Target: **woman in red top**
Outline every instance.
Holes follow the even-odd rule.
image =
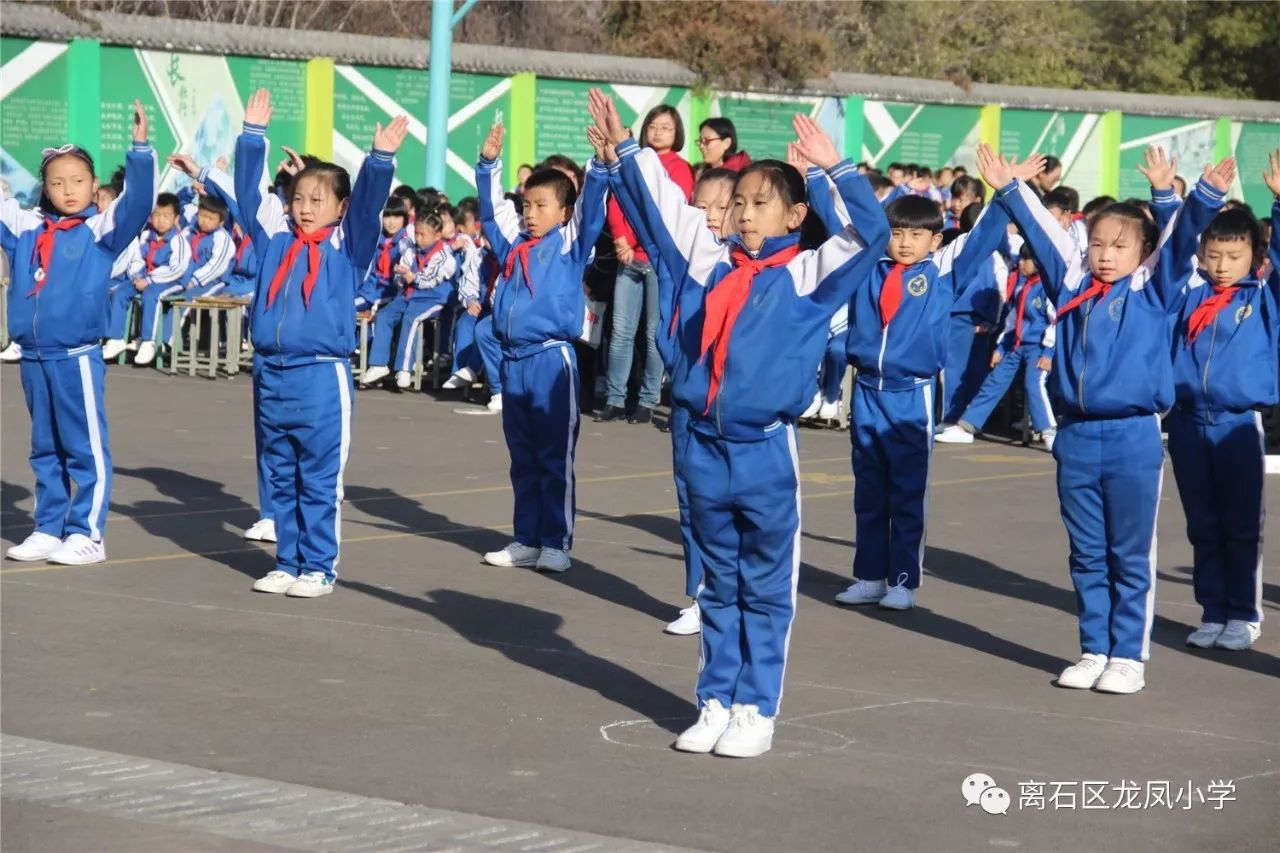
[[[750,156],[744,151],[739,151],[736,128],[730,119],[723,117],[715,117],[704,120],[699,127],[699,136],[697,143],[704,161],[708,166],[725,168],[737,173],[752,163]]]
[[[632,423],[650,423],[661,389],[663,366],[656,344],[659,315],[657,274],[615,199],[609,198],[606,220],[615,242],[619,264],[612,302],[612,328],[607,361],[607,406],[596,416],[595,421],[614,421],[626,417],[625,406],[635,347],[635,339],[643,309],[645,353],[644,371],[636,408],[627,419]],[[687,200],[691,197],[694,181],[691,165],[679,154],[684,145],[684,128],[679,113],[670,105],[659,105],[650,110],[642,124],[640,138],[643,145],[656,151],[669,176],[684,192]]]

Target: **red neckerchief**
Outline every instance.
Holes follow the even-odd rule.
[[[235,265],[237,269],[242,267],[243,256],[245,252],[251,245],[251,238],[246,234],[239,232],[240,236],[235,257]]]
[[[704,414],[709,413],[720,386],[728,354],[731,332],[742,309],[745,305],[755,276],[764,269],[788,264],[800,252],[799,245],[791,245],[764,259],[753,259],[745,250],[735,247],[731,253],[732,271],[710,290],[705,299],[703,327],[700,350],[703,357],[710,355],[710,379]]]
[[[376,272],[379,277],[385,280],[390,278],[392,274],[391,253],[392,248],[398,240],[398,235],[394,235],[389,237],[384,237],[376,268]]]
[[[1036,274],[1025,280],[1021,289],[1017,291],[1017,302],[1014,350],[1018,348],[1022,341],[1022,325],[1025,314],[1025,309],[1029,294],[1033,287],[1040,282],[1040,276]],[[1019,275],[1015,272],[1011,274],[1011,278],[1015,278]]]
[[[1193,311],[1187,321],[1186,342],[1189,347],[1203,331],[1214,323],[1219,312],[1229,304],[1239,288],[1235,285],[1221,286],[1215,284],[1211,285],[1215,294],[1207,299]]]
[[[307,271],[302,286],[302,293],[305,307],[309,308],[309,300],[318,277],[321,263],[321,252],[319,244],[328,239],[336,226],[331,226],[309,233],[305,233],[295,226],[294,239],[286,251],[268,289],[267,298],[267,308],[271,307],[281,285],[287,280],[295,260],[305,247],[307,251]]]
[[[148,251],[146,259],[146,268],[148,273],[153,272],[157,265],[155,260],[155,256],[158,250],[167,244],[169,240],[162,236],[157,234],[155,238],[148,241]]]
[[[193,260],[197,259],[198,248],[201,242],[207,234],[197,228],[192,233],[190,244]]]
[[[884,281],[879,299],[879,306],[882,323],[882,330],[888,326],[898,311],[902,300],[903,276],[908,266],[900,263],[895,263]]]
[[[66,231],[85,223],[87,217],[81,216],[53,220],[50,216],[44,219],[43,227],[35,242],[35,255],[38,260],[38,267],[33,288],[29,291],[28,296],[33,296],[40,292],[48,279],[48,273],[54,250],[56,237],[59,232]]]
[[[444,241],[438,241],[427,249],[417,249],[415,254],[416,264],[416,271],[420,271],[424,270],[434,256],[443,250],[445,245]],[[407,299],[416,291],[412,283],[405,286],[403,295]]]
[[[527,286],[532,297],[534,288],[529,267],[528,256],[531,250],[540,243],[543,238],[532,238],[513,247],[504,265],[503,276],[509,279],[513,274],[516,262],[520,263]]]
[[[1064,316],[1084,302],[1096,296],[1105,297],[1113,285],[1095,280],[1091,286],[1066,303],[1062,308],[1058,309],[1055,324],[1061,321]]]

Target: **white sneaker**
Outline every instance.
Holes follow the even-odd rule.
[[[800,419],[809,419],[814,418],[818,414],[823,402],[820,391],[814,397],[811,403],[805,411],[800,415]]]
[[[454,374],[441,386],[445,389],[451,390],[466,387],[475,381],[476,377],[474,371],[467,367],[464,367]]]
[[[1052,452],[1055,440],[1056,440],[1056,429],[1051,429],[1044,431],[1041,435],[1041,440],[1046,450]]]
[[[535,547],[527,546],[517,542],[513,542],[501,550],[484,554],[483,561],[490,565],[504,567],[531,567],[538,564],[542,549]]]
[[[1075,689],[1090,689],[1098,682],[1108,662],[1107,656],[1085,652],[1079,662],[1066,668],[1059,676],[1056,683],[1059,687]]]
[[[32,533],[21,543],[10,547],[6,553],[8,559],[18,561],[44,561],[62,547],[62,541],[55,536],[37,531]]]
[[[974,444],[974,435],[957,424],[943,424],[936,432],[934,438],[935,442],[941,443],[960,444]]]
[[[498,395],[493,395],[486,405],[488,409],[493,412],[501,412],[503,409],[502,394],[496,394]]]
[[[758,706],[734,704],[731,708],[729,725],[714,747],[714,753],[719,756],[743,758],[756,757],[766,752],[771,748],[774,731],[774,718],[759,715]]]
[[[886,580],[858,580],[842,592],[836,595],[835,599],[838,603],[851,605],[874,604],[878,603],[886,596],[887,588]]]
[[[102,345],[102,358],[106,361],[110,361],[119,357],[125,351],[126,345],[124,339],[109,339]]]
[[[685,636],[699,634],[701,625],[700,614],[700,609],[696,601],[692,605],[680,611],[678,618],[666,625],[664,633],[681,636]]]
[[[673,747],[680,751],[695,753],[710,753],[727,729],[730,721],[730,712],[716,699],[709,699],[704,703],[697,722],[679,735]]]
[[[262,541],[275,543],[277,539],[274,520],[263,518],[257,521],[243,533],[243,538],[250,541]]]
[[[138,365],[146,365],[151,363],[155,358],[157,354],[157,345],[152,341],[143,341],[140,346],[133,362]]]
[[[47,557],[50,562],[66,565],[84,565],[102,562],[106,559],[105,548],[101,542],[96,542],[84,534],[76,534],[69,535],[61,547]]]
[[[1142,690],[1145,685],[1144,676],[1144,663],[1135,660],[1118,658],[1111,658],[1101,676],[1095,684],[1094,689],[1100,692],[1116,694],[1131,694]]]
[[[817,414],[818,420],[834,420],[840,417],[842,409],[842,405],[840,400],[836,400],[829,402],[823,402]]]
[[[0,362],[12,363],[20,361],[22,356],[22,347],[16,341],[12,341],[0,354]]]
[[[550,548],[542,548],[538,557],[535,568],[540,571],[559,572],[567,571],[571,565],[571,561],[568,552],[560,549]]]
[[[252,589],[257,592],[280,594],[286,593],[299,578],[281,570],[273,570],[263,577],[256,580],[253,584]]]
[[[382,366],[372,366],[366,369],[360,377],[359,382],[360,385],[373,385],[392,373],[386,365]]]
[[[902,585],[889,587],[886,595],[878,601],[879,607],[890,610],[903,611],[912,609],[915,605],[914,591]]]
[[[304,572],[286,589],[285,594],[290,597],[315,598],[330,594],[334,591],[334,583],[321,571]]]
[[[412,383],[412,375],[409,371],[405,371],[397,371],[395,375],[395,385],[401,389],[408,389]]]
[[[1260,624],[1238,620],[1229,620],[1221,634],[1213,644],[1217,648],[1228,650],[1245,650],[1251,647],[1260,636]]]
[[[1198,628],[1187,637],[1186,644],[1193,647],[1204,649],[1212,648],[1226,627],[1225,623],[1202,622]]]

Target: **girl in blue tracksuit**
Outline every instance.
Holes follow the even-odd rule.
[[[243,223],[260,254],[261,264],[251,310],[254,394],[271,486],[271,505],[276,515],[276,569],[254,583],[254,590],[310,598],[332,593],[338,565],[343,475],[351,444],[353,386],[349,358],[355,347],[355,293],[376,249],[381,209],[393,180],[394,155],[405,135],[408,120],[399,116],[385,129],[378,125],[371,154],[365,159],[353,188],[344,169],[327,163],[308,165],[293,178],[287,217],[276,196],[268,194],[266,125],[271,113],[269,92],[259,89],[246,105],[244,130],[236,142],[235,195]]]
[[[672,383],[673,403],[687,410],[690,432],[681,463],[688,483],[693,539],[701,561],[704,585],[698,597],[702,626],[702,662],[697,685],[700,720],[676,739],[676,749],[738,757],[758,756],[770,748],[781,695],[800,564],[799,475],[794,421],[812,398],[831,316],[875,263],[888,235],[873,192],[849,161],[839,162],[833,145],[809,118],[797,116],[795,126],[811,159],[824,163],[839,192],[838,201],[873,225],[866,234],[845,227],[816,249],[801,249],[799,228],[806,215],[804,178],[794,167],[780,161],[758,161],[740,173],[735,185],[732,216],[739,232],[723,242],[707,230],[704,213],[686,204],[684,192],[668,178],[658,158],[629,139],[610,101],[593,91],[593,112],[617,147],[622,196],[629,196],[640,224],[648,230],[672,279],[680,283],[675,307],[677,355]]]
[[[544,571],[566,571],[570,566],[575,508],[574,458],[579,427],[579,377],[573,343],[582,333],[585,312],[583,276],[604,223],[607,174],[603,166],[593,161],[579,194],[568,176],[552,168],[535,172],[525,184],[523,221],[502,190],[500,152],[505,129],[495,124],[482,150],[476,172],[481,225],[501,270],[493,301],[493,332],[502,349],[502,426],[512,461],[510,470],[514,496],[514,541],[503,549],[483,555],[488,564],[503,566],[531,566]]]
[[[407,202],[399,196],[392,196],[387,201],[382,212],[382,228],[372,266],[362,282],[356,300],[357,310],[367,310],[376,305],[385,305],[397,296],[401,288],[394,271],[401,260],[401,253],[412,244],[412,233],[409,229],[410,216]]]
[[[842,605],[878,604],[887,609],[906,610],[915,606],[915,591],[921,584],[928,505],[928,484],[934,433],[934,381],[945,365],[953,306],[991,265],[992,254],[1004,239],[1009,218],[1003,208],[987,206],[971,230],[941,248],[942,214],[930,200],[906,194],[885,208],[870,211],[877,224],[853,220],[855,229],[890,228],[888,256],[880,259],[871,275],[854,290],[849,305],[848,357],[857,371],[851,406],[852,468],[855,480],[854,507],[857,546],[853,561],[853,584],[835,597]],[[810,172],[810,195],[829,230],[840,227],[823,176]]]
[[[1218,212],[1230,182],[1225,174],[1217,187],[1203,178],[1187,198],[1180,215],[1189,221],[1174,234],[1183,241],[1174,248],[1175,277],[1184,282],[1169,307],[1176,315],[1172,347],[1175,404],[1166,421],[1171,458],[1193,550],[1193,582],[1196,599],[1202,608],[1202,622],[1186,641],[1200,648],[1248,649],[1261,634],[1263,487],[1266,442],[1259,409],[1280,403],[1276,355],[1280,345],[1280,228],[1280,151],[1276,151],[1266,177],[1277,197],[1271,213],[1273,227],[1269,250],[1274,265],[1267,282],[1253,274],[1262,251],[1259,223],[1246,208]],[[1176,205],[1154,205],[1157,221],[1163,220]],[[1193,264],[1199,236],[1200,262]]]
[[[1054,309],[1044,290],[1030,247],[1023,244],[1018,268],[1008,276],[1008,307],[1004,329],[992,359],[993,368],[976,395],[953,424],[944,425],[935,440],[942,443],[972,443],[974,433],[980,431],[1022,369],[1024,375],[1024,388],[1033,429],[1040,434],[1047,448],[1051,451],[1055,436],[1056,424],[1047,388],[1047,381],[1054,354]]]
[[[421,325],[442,312],[453,290],[451,279],[457,269],[456,257],[443,238],[441,217],[437,211],[422,209],[417,212],[413,226],[414,244],[405,248],[393,272],[404,290],[376,313],[368,359],[370,365],[360,378],[360,385],[372,385],[389,374],[394,362],[396,386],[409,388],[416,353],[415,346]]]
[[[1159,415],[1174,403],[1173,373],[1169,354],[1169,310],[1176,291],[1161,255],[1175,226],[1174,220],[1162,231],[1134,205],[1114,204],[1102,210],[1090,224],[1087,262],[1082,259],[1070,236],[1024,183],[1012,180],[1007,164],[981,145],[978,158],[985,180],[998,189],[999,204],[1008,208],[1035,255],[1045,291],[1055,306],[1057,339],[1050,389],[1063,411],[1053,451],[1058,464],[1058,488],[1062,515],[1070,540],[1070,568],[1079,610],[1082,659],[1062,672],[1056,683],[1062,687],[1126,694],[1143,689],[1154,613],[1156,521],[1163,476],[1163,452]]]
[[[103,534],[109,505],[112,471],[104,396],[105,367],[99,344],[106,331],[108,284],[113,263],[145,225],[153,199],[155,158],[147,139],[148,124],[141,105],[135,101],[133,144],[126,156],[126,190],[103,212],[93,204],[97,186],[91,156],[74,144],[45,150],[41,166],[42,196],[39,211],[23,211],[13,198],[0,203],[0,246],[12,260],[8,308],[9,333],[22,350],[21,381],[32,423],[30,460],[35,478],[35,530],[24,542],[7,550],[9,559],[77,564],[105,561]]]

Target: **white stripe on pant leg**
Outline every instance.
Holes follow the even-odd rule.
[[[1047,383],[1048,373],[1035,367],[1034,363],[1025,366],[1025,369],[1035,369],[1039,375],[1037,381],[1038,389],[1041,401],[1049,423],[1049,428],[1056,429],[1057,423],[1053,411],[1050,399],[1047,393]]]
[[[927,429],[926,438],[928,451],[926,461],[924,494],[922,508],[922,526],[918,557],[918,587],[922,587],[924,571],[923,564],[926,548],[930,490],[932,453],[934,448],[934,412],[933,389],[932,384],[923,384],[923,392]]]
[[[105,459],[101,433],[99,429],[98,408],[93,382],[92,369],[88,355],[83,355],[78,358],[86,422],[86,428],[94,461],[96,480],[93,488],[92,499],[88,521],[90,530],[90,538],[100,542],[102,538],[98,523],[98,519],[103,510],[106,482]]]
[[[786,426],[788,447],[791,458],[796,483],[795,496],[796,527],[792,548],[792,568],[790,588],[791,617],[784,640],[783,659],[782,669],[779,680],[779,691],[775,718],[780,711],[785,681],[785,675],[789,654],[789,644],[796,615],[798,582],[801,562],[801,544],[802,538],[801,507],[802,501],[797,439],[794,423]]]
[[[431,307],[413,320],[403,342],[404,348],[400,363],[401,369],[407,372],[412,370],[413,350],[413,344],[418,334],[420,325],[426,320],[441,312],[443,305],[437,305]]]
[[[567,346],[562,346],[560,350],[568,373],[569,383],[569,416],[565,455],[566,479],[564,514],[566,525],[566,534],[563,545],[564,550],[569,550],[574,528],[574,496],[576,485],[574,470],[574,459],[575,447],[574,436],[579,416],[579,407],[576,371]]]
[[[155,342],[158,334],[164,308],[163,301],[164,297],[184,291],[184,286],[179,284],[171,287],[161,292],[156,301],[156,310],[153,316],[153,326],[149,340]]]
[[[1164,475],[1163,452],[1162,447],[1160,471],[1155,499],[1155,507],[1151,524],[1151,542],[1148,556],[1149,586],[1144,605],[1145,609],[1144,632],[1140,661],[1146,661],[1150,657],[1150,641],[1153,627],[1157,572],[1157,533],[1160,497],[1162,493]],[[1160,415],[1153,415],[1158,436],[1160,428]]]
[[[342,505],[344,498],[343,478],[346,464],[349,456],[352,420],[352,410],[347,370],[350,368],[344,363],[335,361],[334,366],[338,378],[341,423],[340,457],[335,496],[335,520],[334,527],[335,555],[331,569],[336,577],[340,556]]]
[[[1265,617],[1262,606],[1263,596],[1263,552],[1265,517],[1265,486],[1260,493],[1259,522],[1258,555],[1255,573],[1254,607],[1259,617],[1259,625]],[[1260,449],[1259,461],[1262,468],[1261,475],[1261,480],[1265,485],[1266,477],[1266,437],[1261,413],[1254,411],[1254,420],[1259,439]]]

